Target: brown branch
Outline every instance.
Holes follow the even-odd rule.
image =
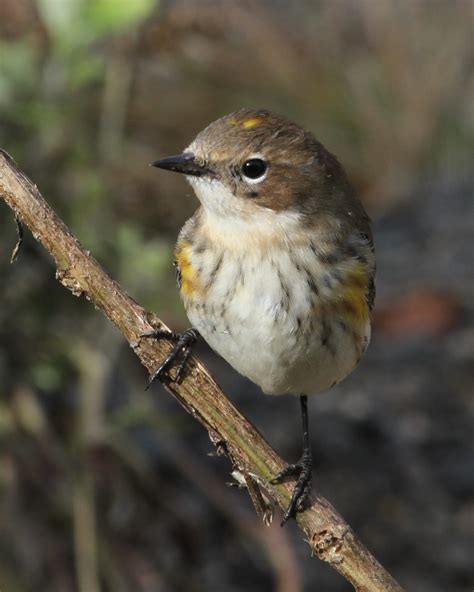
[[[140,335],[151,328],[166,327],[155,315],[146,311],[124,292],[105,272],[95,259],[84,249],[66,226],[45,201],[37,189],[6,152],[0,150],[0,194],[21,221],[29,227],[34,236],[52,255],[56,263],[58,280],[76,296],[84,295],[115,324],[125,337],[144,366],[150,371],[154,370],[169,350],[169,342],[140,339]],[[164,386],[190,414],[206,428],[213,443],[226,452],[234,468],[248,480],[258,484],[283,509],[288,505],[291,493],[291,484],[271,485],[269,481],[285,464],[254,427],[229,401],[201,362],[192,357],[186,377],[179,385],[167,380]],[[331,565],[361,592],[399,592],[403,590],[362,544],[349,526],[326,499],[314,495],[307,510],[298,514],[297,523],[302,530],[313,553]]]

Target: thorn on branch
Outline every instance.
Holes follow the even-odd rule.
[[[17,241],[12,253],[10,261],[11,264],[15,262],[19,254],[21,246],[22,246],[23,240],[24,235],[23,226],[18,216],[15,216],[16,227],[17,229]]]
[[[231,474],[235,481],[234,483],[228,483],[229,486],[234,486],[247,489],[257,515],[261,518],[265,526],[270,526],[273,520],[274,514],[274,505],[270,499],[262,491],[258,483],[250,474],[243,472],[235,467]]]

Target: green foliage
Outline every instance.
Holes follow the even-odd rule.
[[[37,65],[37,54],[33,46],[23,41],[8,42],[0,40],[0,107],[3,113],[13,115],[18,107],[15,103],[15,99],[19,95],[32,92],[37,81],[38,74]]]
[[[86,21],[93,26],[98,35],[108,34],[116,32],[135,25],[139,23],[150,14],[153,9],[157,7],[157,0],[135,0],[132,2],[125,0],[88,0],[85,4],[85,10],[84,12]]]
[[[156,0],[93,0],[37,0],[37,5],[41,20],[46,28],[51,41],[60,53],[66,54],[95,42],[108,35],[134,27],[146,18],[157,5]]]

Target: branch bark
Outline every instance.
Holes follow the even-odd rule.
[[[140,338],[141,334],[153,328],[167,328],[156,315],[145,310],[122,290],[120,286],[108,276],[96,260],[85,250],[63,222],[48,205],[35,186],[5,151],[0,150],[0,195],[24,224],[29,227],[33,235],[55,259],[57,279],[76,296],[84,296],[116,325],[148,371],[153,371],[169,350],[171,343]],[[234,469],[243,475],[243,482],[258,484],[279,507],[285,509],[291,497],[291,484],[270,485],[269,481],[285,464],[254,427],[230,402],[200,361],[192,356],[185,378],[178,384],[166,379],[164,386],[192,416],[206,428],[213,443],[228,456]],[[370,553],[339,514],[325,498],[316,494],[305,511],[298,513],[297,520],[313,553],[322,560],[326,561],[352,584],[356,590],[363,592],[403,592],[401,587]]]

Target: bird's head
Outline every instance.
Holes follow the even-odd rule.
[[[300,222],[302,218],[314,219],[317,214],[323,219],[329,214],[331,218],[344,216],[353,206],[352,192],[342,168],[338,162],[314,137],[310,132],[285,118],[265,110],[243,109],[214,121],[199,134],[182,154],[154,161],[153,166],[178,172],[186,175],[205,211],[214,220],[235,221],[249,225],[270,223],[283,218]]]

